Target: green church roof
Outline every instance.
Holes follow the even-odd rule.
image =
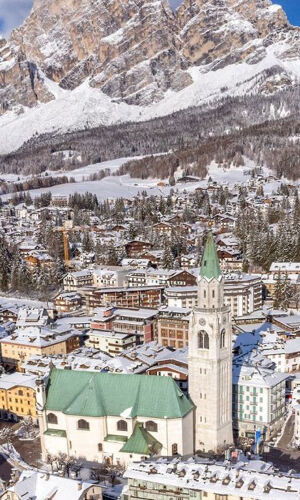
[[[204,252],[202,259],[200,272],[200,276],[209,280],[214,278],[219,279],[222,274],[221,271],[216,247],[211,231],[208,234],[206,241]]]
[[[181,418],[192,410],[193,404],[183,393],[172,378],[147,375],[132,375],[66,370],[61,370],[53,368],[48,381],[47,389],[46,410],[61,411],[66,414],[80,416],[119,416],[126,411],[126,417],[133,417],[141,416],[157,418]]]
[[[162,444],[146,430],[140,422],[136,422],[135,426],[132,434],[128,440],[123,446],[120,451],[127,453],[134,453],[144,455],[153,455],[158,453],[162,449]]]

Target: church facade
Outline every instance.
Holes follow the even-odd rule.
[[[47,460],[47,454],[56,456],[60,453],[93,461],[125,465],[134,460],[139,460],[154,456],[188,455],[193,453],[193,404],[180,390],[172,378],[147,375],[130,375],[53,369],[46,387],[41,381],[37,388],[37,404],[39,412],[39,421],[43,459]]]

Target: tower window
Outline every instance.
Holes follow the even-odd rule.
[[[221,332],[220,339],[220,348],[224,348],[225,346],[225,330],[224,328]]]
[[[206,298],[206,290],[204,290],[203,293],[204,298]]]
[[[215,298],[215,290],[212,290],[212,298]]]
[[[198,334],[198,348],[201,349],[209,349],[209,338],[208,334],[205,330],[201,330]]]

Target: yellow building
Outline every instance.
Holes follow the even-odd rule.
[[[7,420],[18,420],[19,417],[31,416],[35,421],[37,417],[36,408],[36,376],[18,373],[1,375],[0,380],[0,418]]]
[[[79,336],[79,332],[69,327],[62,329],[52,329],[45,327],[27,327],[25,328],[17,329],[10,335],[0,340],[2,362],[6,368],[13,367],[20,371],[22,363],[34,355],[51,355],[66,354],[80,347]]]

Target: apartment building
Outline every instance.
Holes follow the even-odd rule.
[[[61,354],[66,354],[78,348],[80,344],[80,332],[64,325],[51,328],[45,327],[27,327],[15,330],[12,334],[0,340],[2,364],[6,367],[20,369],[22,363],[32,356],[38,354],[42,355]]]
[[[36,408],[36,376],[22,373],[14,373],[10,374],[4,374],[0,376],[0,418],[6,420],[16,420],[30,415],[35,421],[37,417]]]
[[[169,346],[173,348],[179,349],[188,345],[189,322],[191,311],[187,308],[164,307],[159,310],[156,322],[156,330],[155,335],[158,343],[164,346]]]
[[[242,461],[235,464],[209,461],[201,461],[201,459],[193,458],[186,461],[178,459],[159,461],[150,460],[131,464],[127,469],[124,476],[129,482],[124,488],[121,500],[127,500],[151,499],[160,500],[254,500],[276,499],[283,498],[287,500],[298,500],[300,492],[300,479],[297,475],[283,474],[277,474],[271,464],[260,462],[256,463],[256,468],[244,456]]]
[[[289,376],[287,373],[280,373],[275,370],[275,364],[271,361],[266,359],[258,351],[254,350],[245,355],[235,358],[233,366],[233,428],[236,436],[243,437],[254,438],[257,430],[259,429],[265,439],[269,439],[277,433],[284,423],[286,382]]]

